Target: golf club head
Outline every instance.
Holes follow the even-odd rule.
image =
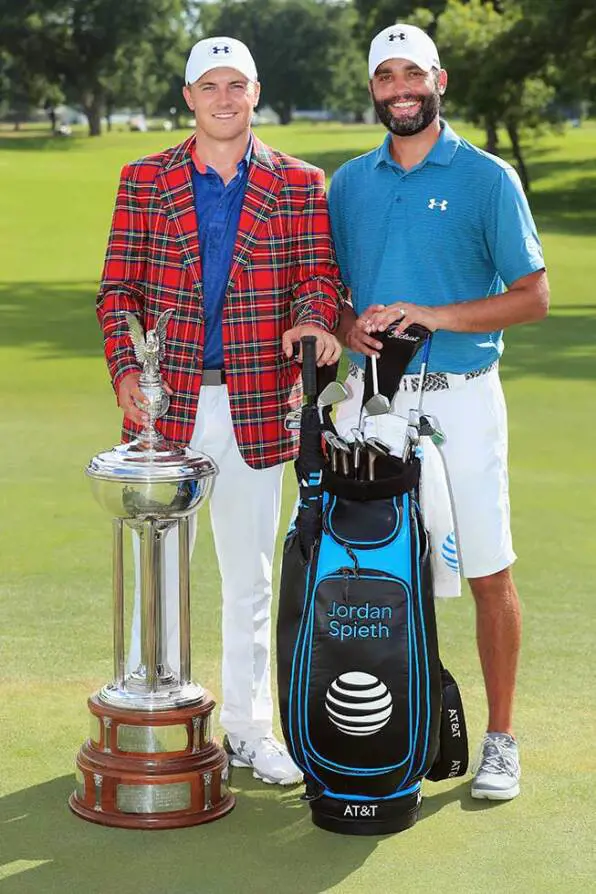
[[[390,401],[386,396],[379,393],[380,394],[374,394],[366,403],[364,408],[369,416],[383,415],[389,412],[390,406]]]
[[[385,456],[389,455],[390,449],[389,445],[377,438],[372,438],[366,439],[365,444],[368,455],[368,481],[374,481],[374,468],[376,460],[379,456]]]
[[[344,385],[336,381],[332,381],[322,391],[318,397],[317,401],[317,405],[319,413],[319,417],[322,424],[324,423],[324,410],[343,401],[349,396],[347,390]]]
[[[350,430],[354,437],[354,442],[358,444],[363,450],[365,447],[365,440],[363,432],[358,427],[354,427]]]
[[[328,384],[322,391],[318,397],[317,402],[318,406],[326,406],[340,402],[344,400],[348,397],[348,391],[342,383],[335,381]]]
[[[379,438],[373,436],[365,439],[365,444],[366,448],[372,447],[379,452],[379,455],[389,455],[391,451],[391,446],[384,441]]]
[[[434,416],[421,415],[420,420],[420,436],[425,436],[430,437],[433,442],[436,446],[441,446],[445,441],[445,435],[439,427],[437,422]]]
[[[347,477],[349,474],[349,460],[352,454],[352,451],[348,443],[342,438],[336,435],[335,434],[333,442],[337,453],[341,457],[342,469],[343,474]]]
[[[323,438],[328,446],[329,450],[329,456],[332,472],[337,472],[337,467],[338,455],[335,441],[337,436],[332,432],[326,429],[323,433]]]

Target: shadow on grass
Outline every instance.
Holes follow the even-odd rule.
[[[419,821],[429,818],[448,805],[458,801],[462,810],[468,812],[475,812],[484,811],[501,807],[508,802],[477,799],[472,798],[470,791],[470,780],[468,779],[454,787],[430,796],[425,793],[430,789],[427,781],[422,802]]]
[[[55,136],[48,132],[42,132],[40,133],[16,134],[13,136],[0,136],[0,151],[4,150],[24,152],[39,151],[67,151],[76,146],[80,138],[73,136],[67,137]]]
[[[0,283],[0,314],[2,318],[0,329],[0,347],[28,347],[39,346],[43,348],[41,355],[45,359],[64,357],[102,356],[103,350],[102,336],[95,314],[95,298],[98,283],[72,282],[19,282],[15,283]]]
[[[117,891],[121,894],[173,894],[179,892],[214,894],[243,891],[252,892],[282,891],[286,894],[316,894],[331,888],[359,868],[376,848],[376,839],[350,839],[320,831],[311,822],[308,807],[299,800],[299,788],[288,793],[266,789],[246,772],[233,779],[242,786],[234,811],[226,819],[182,830],[142,831],[112,829],[86,822],[71,814],[66,803],[73,787],[73,777],[65,776],[6,797],[0,803],[0,833],[3,871],[16,873],[0,884],[0,890],[16,894],[31,892],[75,891],[79,894],[103,894],[107,891]]]
[[[287,791],[268,788],[253,780],[248,771],[235,772],[236,807],[228,817],[195,828],[157,832],[112,829],[86,822],[72,815],[66,805],[73,788],[73,776],[64,776],[0,799],[1,871],[9,876],[0,882],[0,891],[12,894],[25,894],[32,891],[101,894],[114,889],[123,894],[175,894],[179,892],[213,894],[280,891],[286,894],[316,894],[330,889],[359,869],[385,837],[343,836],[322,831],[312,824],[309,807],[300,800],[301,787]],[[469,783],[423,800],[420,822],[456,799],[465,800],[463,789],[469,790]]]
[[[506,349],[501,367],[501,376],[505,381],[527,376],[565,380],[592,379],[594,374],[594,332],[596,328],[596,305],[566,305],[564,310],[552,312],[548,317],[538,323],[512,327],[505,335]]]

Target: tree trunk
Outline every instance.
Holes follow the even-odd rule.
[[[524,190],[528,193],[530,190],[530,182],[528,172],[523,157],[517,124],[513,123],[507,123],[506,127],[509,138],[511,142],[513,154],[516,161],[518,173],[520,177]]]
[[[486,119],[485,123],[486,135],[486,151],[494,155],[499,155],[499,143],[497,127],[493,119]]]
[[[364,123],[364,112],[365,111],[361,110],[354,113],[354,123],[360,123],[360,124]]]
[[[287,125],[291,123],[292,119],[292,109],[291,105],[284,103],[278,103],[274,108],[279,117],[281,125]]]
[[[89,96],[83,106],[84,113],[87,117],[90,137],[101,136],[101,114],[103,106],[103,102],[102,98],[97,92]]]

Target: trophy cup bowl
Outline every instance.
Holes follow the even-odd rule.
[[[189,450],[173,449],[166,451],[146,451],[142,441],[134,441],[129,444],[118,446],[93,458],[86,469],[96,501],[113,518],[124,519],[131,523],[150,517],[156,517],[163,521],[185,517],[195,511],[211,494],[214,475],[212,460],[200,454],[191,454]]]
[[[209,456],[167,443],[153,426],[157,417],[151,409],[148,424],[139,439],[96,455],[85,469],[96,500],[113,520],[113,630],[114,678],[87,700],[91,716],[90,735],[79,751],[76,762],[76,787],[68,802],[74,813],[87,820],[109,826],[155,829],[195,825],[225,816],[234,806],[234,798],[228,789],[228,758],[223,748],[212,739],[212,713],[216,703],[210,693],[191,680],[190,635],[189,520],[210,495],[218,469]],[[134,670],[125,671],[124,616],[123,527],[125,523],[140,538],[140,630],[141,662]],[[180,635],[179,668],[172,668],[167,659],[167,621],[162,579],[165,534],[175,527],[178,531],[179,581],[178,623]],[[155,361],[171,311],[167,311],[146,338],[151,350],[149,376],[144,365],[142,387],[162,388],[164,401],[157,396],[151,405],[166,413],[168,402]],[[133,340],[142,338],[135,329],[129,320]]]

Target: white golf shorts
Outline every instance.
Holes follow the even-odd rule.
[[[423,392],[422,411],[434,416],[446,439],[440,449],[445,463],[454,512],[456,534],[462,574],[467,578],[487,577],[508,567],[517,559],[512,547],[507,459],[508,447],[507,417],[504,397],[497,369],[468,380],[462,375],[447,375],[450,388]],[[359,425],[363,388],[363,376],[350,372],[345,383],[350,395],[337,409],[336,426],[339,434],[352,441],[351,428]],[[418,394],[404,387],[410,385],[410,377],[404,375],[400,389],[392,401],[392,411],[407,418],[409,409],[418,405]]]

